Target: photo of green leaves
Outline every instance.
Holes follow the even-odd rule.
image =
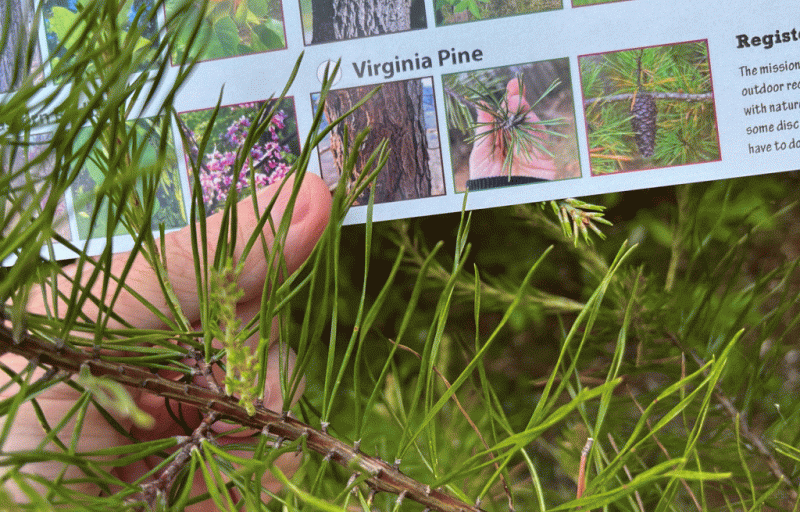
[[[562,0],[435,0],[434,5],[437,26],[476,21],[556,10],[564,8]]]
[[[144,56],[135,71],[142,71],[155,56],[155,50],[158,46],[158,23],[153,0],[127,0],[107,7],[89,0],[44,0],[41,5],[44,19],[47,47],[51,58],[50,62],[52,67],[66,55],[66,50],[84,36],[80,18],[93,10],[109,8],[114,9],[116,30],[109,26],[109,33],[114,30],[114,37],[118,37],[121,43]],[[53,76],[54,80],[61,80],[61,76]]]
[[[119,156],[108,150],[109,145],[115,145],[117,140],[101,139],[92,139],[93,130],[88,127],[79,132],[75,143],[89,152],[83,167],[77,175],[71,187],[79,238],[83,240],[106,237],[110,226],[114,225],[113,235],[129,234],[126,221],[114,218],[122,213],[105,199],[101,199],[100,187],[104,187],[103,194],[113,194],[115,189],[123,190],[134,185],[139,195],[145,195],[143,187],[155,187],[152,217],[152,229],[157,230],[162,223],[165,229],[179,228],[187,224],[186,210],[175,149],[171,134],[161,118],[142,118],[125,123],[125,128],[120,128],[130,140],[132,145],[128,165],[135,161],[138,173],[135,185],[118,177]],[[167,145],[161,148],[163,141]]]
[[[592,174],[597,175],[715,161],[720,159],[720,153],[707,41],[690,42],[599,54],[580,56],[579,61]]]
[[[199,38],[201,44],[194,47],[188,54],[194,56],[199,52],[200,61],[234,57],[286,48],[286,42],[281,0],[209,0],[204,10],[202,1],[195,1],[188,5],[187,18],[203,18]],[[179,56],[185,53],[187,46],[194,35],[189,23],[180,35],[178,42],[172,53],[173,62],[177,61]],[[187,7],[185,0],[166,0],[167,17],[170,18]]]
[[[570,70],[568,58],[544,61],[444,75],[443,83],[450,149],[456,191],[463,192],[469,179],[486,175],[513,177],[526,174],[548,180],[558,180],[581,177],[580,171]],[[491,154],[485,155],[487,144]],[[494,166],[492,170],[484,169],[488,165]]]

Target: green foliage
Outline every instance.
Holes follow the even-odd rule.
[[[126,388],[118,383],[106,378],[93,377],[88,366],[83,366],[76,382],[93,396],[94,400],[103,407],[115,411],[120,414],[130,417],[136,426],[148,429],[154,426],[154,418],[139,408]]]
[[[239,229],[231,193],[218,237],[210,241],[197,179],[192,191],[191,250],[200,319],[190,323],[172,289],[152,221],[168,147],[172,94],[167,94],[148,138],[128,123],[135,98],[147,98],[149,83],[133,73],[141,62],[115,38],[109,38],[105,66],[88,66],[98,56],[92,44],[66,48],[67,58],[48,62],[72,86],[44,104],[63,114],[53,132],[21,166],[0,174],[0,186],[8,200],[0,211],[0,257],[17,259],[0,270],[2,350],[16,351],[39,339],[44,350],[23,367],[0,366],[7,379],[0,402],[0,483],[23,493],[33,510],[179,510],[207,499],[222,510],[418,510],[389,492],[371,496],[366,483],[382,476],[366,472],[367,451],[386,461],[383,477],[413,477],[394,490],[439,489],[468,507],[477,499],[486,511],[531,510],[797,510],[800,469],[800,383],[797,378],[799,313],[798,206],[790,200],[799,183],[795,173],[605,196],[436,217],[342,227],[349,205],[365,192],[387,156],[383,144],[352,187],[337,186],[329,226],[305,264],[290,276],[281,262],[291,216],[269,225],[270,215],[261,216],[252,233]],[[308,424],[305,433],[287,441],[262,429],[251,437],[224,441],[209,427],[218,417],[206,410],[204,422],[182,435],[142,441],[129,429],[118,413],[137,414],[118,382],[144,373],[133,387],[144,387],[168,370],[164,392],[171,402],[188,401],[195,378],[218,366],[246,378],[227,391],[254,398],[264,389],[273,318],[277,318],[284,415],[268,416],[274,428],[296,421],[288,414],[292,395],[305,380],[305,394],[290,413]],[[111,246],[96,259],[77,246],[77,270],[87,276],[72,288],[60,265],[39,257],[50,248],[59,201],[89,162],[104,170],[95,188],[106,218],[93,210],[90,227],[110,240],[122,225],[134,238],[134,249],[111,274]],[[259,307],[252,321],[237,325],[230,311],[240,292],[230,281],[242,270],[230,259],[236,246],[246,254],[262,242],[262,229],[272,229],[275,239]],[[138,254],[152,267],[165,304],[145,304],[163,325],[156,329],[136,329],[118,317],[113,281],[119,279],[134,300],[144,300],[125,278]],[[31,79],[0,105],[2,165],[6,166],[33,143],[23,115],[40,86]],[[119,446],[78,449],[88,415],[96,411],[121,439]],[[32,406],[43,440],[36,446],[19,448],[9,434],[23,406]],[[43,393],[68,381],[76,397],[58,421],[45,421]],[[301,179],[314,149],[338,121],[323,127],[321,107],[292,170]],[[25,313],[30,294],[47,285],[64,294],[41,314]],[[580,450],[588,437],[595,439],[587,458],[585,492],[577,498]],[[162,39],[169,55],[187,32],[176,17]],[[299,469],[292,476],[277,469],[277,456],[301,451]],[[83,15],[81,28],[89,35],[106,29],[107,19]],[[33,463],[55,461],[63,471],[54,479],[41,478]],[[148,468],[134,481],[121,481],[117,472],[135,463]],[[338,440],[326,454],[317,447],[325,430]],[[258,403],[247,401],[255,414],[240,417],[242,425],[265,413]],[[216,125],[211,120],[198,139],[201,153]],[[342,179],[353,174],[357,153],[350,149]],[[68,354],[90,357],[91,365],[72,368]],[[279,493],[261,487],[267,473],[282,485]],[[195,475],[205,483],[205,494],[190,495]],[[100,366],[116,369],[101,379],[90,372]],[[53,171],[43,176],[33,170],[47,160]],[[240,342],[247,337],[257,341],[249,354]],[[0,506],[16,507],[3,491]],[[296,367],[289,369],[290,348],[296,352]],[[346,447],[356,456],[340,465]],[[176,90],[192,62],[180,72]],[[396,459],[403,475],[390,468]]]
[[[280,2],[272,0],[210,0],[206,2],[192,2],[187,15],[193,19],[202,20],[201,38],[204,43],[202,47],[197,47],[193,51],[200,55],[202,60],[210,60],[275,50],[286,46]],[[181,35],[172,55],[174,59],[187,52],[189,39],[193,36],[188,31]],[[181,0],[166,0],[168,15],[182,9],[185,3]]]
[[[127,0],[112,7],[117,10],[116,15],[107,17],[108,29],[101,37],[117,37],[120,44],[129,45],[141,63],[138,71],[143,70],[149,61],[156,57],[157,32],[155,26],[155,11],[151,2],[138,2]],[[66,48],[75,47],[87,33],[84,13],[97,7],[98,3],[82,0],[48,0],[42,3],[49,50],[54,57],[50,60],[54,64],[64,55]]]
[[[502,17],[541,12],[562,8],[562,0],[436,0],[434,7],[436,13],[437,25],[441,25]]]
[[[173,140],[168,124],[164,140],[167,149],[162,153],[159,149],[162,139],[160,123],[159,119],[140,119],[133,121],[128,121],[121,131],[130,130],[123,136],[131,142],[130,160],[138,162],[141,173],[153,176],[159,176],[152,216],[153,226],[163,225],[165,229],[173,229],[185,226],[187,221],[179,174],[180,171],[176,160]],[[116,165],[109,157],[115,151],[110,147],[117,144],[117,139],[108,139],[104,137],[92,147],[84,168],[76,177],[71,187],[78,228],[78,236],[82,239],[92,238],[92,232],[97,233],[96,237],[104,238],[109,208],[107,202],[97,203],[96,199],[101,187],[106,181],[106,176],[114,174],[109,165]],[[91,136],[93,129],[87,128],[77,134],[75,141],[77,147],[82,147]],[[114,234],[119,235],[127,233],[126,227],[121,223],[115,229]],[[143,195],[143,185],[141,181],[135,185],[138,195]]]

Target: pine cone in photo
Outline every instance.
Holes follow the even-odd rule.
[[[632,108],[633,116],[631,123],[634,134],[637,147],[643,157],[651,157],[654,153],[656,130],[657,106],[655,100],[650,94],[639,92]]]

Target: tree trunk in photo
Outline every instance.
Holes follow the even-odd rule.
[[[33,53],[28,61],[28,47],[36,32],[36,27],[33,27],[34,9],[32,0],[0,0],[0,93],[7,92],[19,87],[26,76],[30,73],[33,68],[42,62],[38,45],[34,47]]]
[[[352,148],[354,137],[365,128],[371,129],[361,148],[354,173],[360,173],[372,153],[383,139],[389,139],[389,159],[374,182],[376,203],[427,197],[431,196],[431,173],[429,163],[428,146],[425,130],[422,85],[420,79],[382,84],[382,89],[331,132],[331,149],[336,167],[341,174],[344,163],[344,127],[346,123],[348,135],[347,146]],[[329,121],[337,118],[353,106],[371,90],[370,86],[330,92],[325,107],[325,113]],[[369,196],[367,192],[357,199],[356,204],[366,204]]]
[[[312,21],[313,31],[312,44],[324,43],[348,39],[405,31],[411,29],[411,6],[412,0],[312,0]]]
[[[18,86],[23,76],[22,70],[18,68],[21,64],[25,50],[25,45],[27,38],[23,37],[25,29],[22,7],[19,0],[0,0],[0,42],[0,79],[0,92],[6,92]]]

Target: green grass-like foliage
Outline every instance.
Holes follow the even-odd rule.
[[[224,285],[238,270],[230,258],[234,243],[249,251],[261,237],[236,240],[235,193],[228,198],[226,226],[210,255],[198,181],[192,195],[193,252],[202,324],[231,329],[230,340],[259,332],[258,361],[245,361],[237,373],[255,372],[251,393],[263,388],[272,317],[279,317],[282,353],[297,351],[296,369],[281,375],[286,398],[306,377],[306,392],[292,413],[315,429],[398,465],[405,475],[488,511],[529,510],[798,510],[800,407],[797,377],[798,292],[797,206],[786,199],[799,183],[796,174],[678,187],[640,208],[635,193],[553,204],[555,210],[528,205],[469,214],[342,227],[349,205],[369,186],[390,148],[381,147],[350,193],[338,186],[330,225],[310,258],[294,275],[284,276],[279,263],[289,217],[273,226],[277,239],[259,314],[247,325],[223,324],[230,311],[211,302],[237,293]],[[196,372],[184,362],[189,355],[209,364],[239,364],[228,348],[212,349],[213,329],[198,329],[186,320],[165,276],[157,227],[151,221],[158,193],[169,130],[164,122],[157,153],[142,164],[132,156],[142,137],[128,125],[134,99],[153,101],[151,83],[159,84],[166,61],[146,61],[152,83],[138,74],[144,56],[114,37],[114,8],[93,2],[75,30],[84,31],[51,67],[63,80],[58,95],[31,78],[0,104],[3,206],[0,257],[16,256],[14,263],[0,269],[4,348],[32,336],[58,347],[92,348],[103,362],[155,370],[170,369],[188,383]],[[265,433],[253,444],[217,445],[206,432],[178,466],[177,438],[130,443],[93,453],[73,450],[87,408],[99,408],[114,427],[123,430],[111,414],[132,406],[120,388],[85,373],[70,384],[82,394],[62,422],[41,424],[48,437],[36,450],[18,450],[7,439],[22,403],[39,404],[40,393],[67,378],[58,372],[33,380],[33,364],[18,372],[2,366],[21,391],[0,401],[0,481],[28,490],[30,505],[16,504],[0,492],[0,507],[10,510],[142,510],[141,489],[174,464],[177,476],[155,509],[176,510],[207,497],[223,510],[419,510],[420,506],[387,493],[370,496],[357,466],[343,467],[311,449],[302,437],[276,448]],[[106,148],[102,182],[90,227],[110,239],[121,227],[135,237],[133,255],[143,254],[155,269],[170,310],[159,312],[166,327],[156,331],[106,327],[115,314],[113,297],[88,293],[92,284],[110,280],[111,243],[98,258],[89,258],[84,247],[75,247],[78,269],[89,269],[92,278],[63,298],[71,305],[38,317],[24,311],[30,289],[56,281],[62,266],[38,255],[50,251],[53,229],[59,198],[73,183],[98,144]],[[62,114],[50,139],[30,162],[11,171],[7,164],[28,147],[26,116],[43,108]],[[70,490],[70,480],[45,481],[25,468],[44,459],[79,468],[96,491],[84,494]],[[301,178],[316,146],[332,126],[321,129],[321,108],[292,171]],[[178,14],[161,34],[159,55],[167,55],[200,25],[181,26]],[[152,457],[161,463],[137,482],[120,483],[112,469]],[[271,464],[279,454],[302,451],[302,467],[291,477]],[[580,451],[589,436],[596,440],[587,455],[585,492],[576,498]],[[157,107],[167,120],[175,92],[193,63],[186,59],[176,82]],[[208,495],[190,499],[187,484],[196,473],[206,479]],[[276,496],[259,486],[266,471],[284,484]],[[594,235],[603,205],[616,224]],[[92,318],[81,312],[86,300],[109,305]],[[53,172],[34,180],[31,168],[49,158]],[[242,502],[233,504],[231,488]]]

